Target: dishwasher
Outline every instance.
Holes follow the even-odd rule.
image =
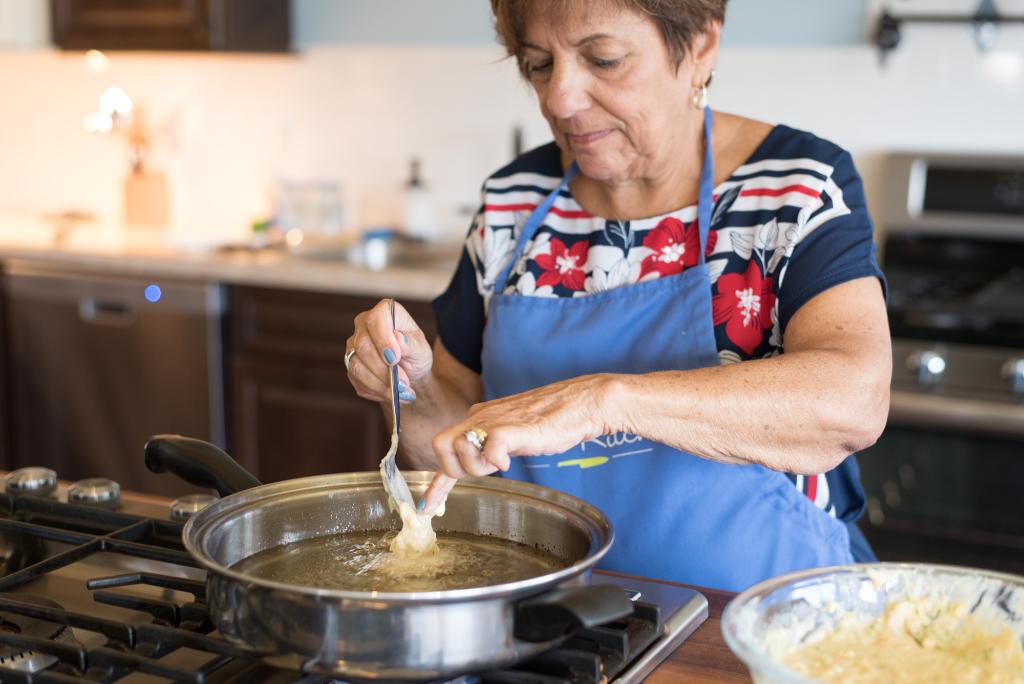
[[[172,478],[152,474],[144,467],[143,448],[147,438],[156,433],[174,433],[198,437],[226,447],[226,431],[223,351],[227,297],[221,284],[74,272],[27,262],[13,261],[6,263],[3,283],[6,300],[7,401],[9,406],[8,467],[45,466],[54,469],[62,479],[73,480],[100,476],[113,478],[124,488],[173,496],[197,490]]]

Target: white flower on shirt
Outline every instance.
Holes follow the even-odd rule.
[[[516,293],[528,296],[551,297],[556,296],[552,285],[546,285],[539,287],[536,286],[536,280],[532,272],[525,272],[519,279],[515,285],[506,289],[506,294],[512,294]]]
[[[525,266],[528,261],[535,260],[538,256],[551,254],[551,234],[546,231],[539,231],[532,239],[524,250],[526,258],[521,260],[524,267],[520,270],[525,271]]]
[[[593,269],[589,274],[584,285],[584,292],[590,294],[609,290],[637,282],[639,275],[642,258],[641,250],[632,250],[630,256],[623,256],[622,250],[617,247],[598,245],[590,248],[589,255],[589,265],[593,265]]]
[[[512,239],[512,231],[507,229],[496,229],[486,228],[484,233],[478,254],[483,264],[483,276],[480,283],[484,292],[488,294],[493,292],[495,281],[509,258],[514,247],[514,243]]]
[[[740,362],[742,360],[738,353],[732,350],[726,349],[721,349],[718,353],[721,365],[727,365]]]

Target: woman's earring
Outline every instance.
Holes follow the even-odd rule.
[[[694,106],[699,109],[705,109],[708,105],[708,88],[715,74],[713,69],[705,82],[699,87],[694,88],[692,99]]]
[[[694,88],[692,99],[694,106],[699,109],[705,109],[708,105],[708,91],[706,85],[703,85],[698,88]]]

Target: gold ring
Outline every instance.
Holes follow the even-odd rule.
[[[483,451],[488,434],[484,429],[477,427],[467,430],[464,434],[465,438],[475,447],[479,450]]]
[[[356,354],[356,349],[354,348],[345,353],[344,358],[344,364],[347,371],[349,368],[352,357]]]

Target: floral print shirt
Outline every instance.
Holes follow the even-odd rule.
[[[833,286],[864,276],[883,278],[875,257],[872,223],[866,208],[861,180],[848,153],[826,140],[780,124],[730,177],[716,187],[711,225],[705,250],[719,359],[723,364],[783,354],[785,326],[802,304]],[[614,220],[588,214],[565,188],[511,270],[503,294],[538,297],[580,297],[649,280],[674,276],[697,264],[700,251],[696,204],[663,215],[634,220]],[[468,368],[481,372],[480,355],[487,308],[497,278],[512,256],[520,231],[528,216],[559,183],[563,174],[559,149],[553,142],[524,154],[484,181],[481,205],[466,240],[460,263],[447,291],[434,302],[440,337],[448,351]],[[830,489],[857,481],[855,462],[841,477],[790,477],[817,505],[844,518],[859,515],[864,499],[855,492],[849,501]]]

